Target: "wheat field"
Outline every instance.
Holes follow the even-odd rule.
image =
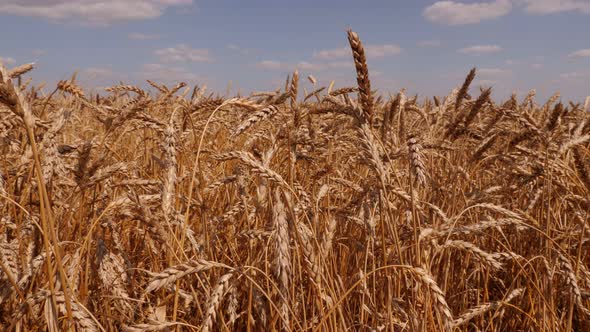
[[[493,101],[491,89],[469,88],[477,73],[476,68],[445,97],[407,96],[404,91],[384,97],[372,90],[363,44],[356,33],[347,31],[359,86],[349,87],[319,86],[313,77],[304,78],[294,71],[279,90],[229,98],[181,83],[172,87],[149,81],[150,91],[129,84],[109,87],[99,95],[87,93],[72,80],[60,81],[53,92],[29,85],[30,64],[11,69],[0,67],[0,327],[8,331],[585,331],[590,330],[590,164],[590,97],[583,103],[561,101],[558,93],[546,101],[537,101],[533,90],[520,101],[514,96],[501,104]],[[299,88],[306,78],[314,85],[313,92]]]

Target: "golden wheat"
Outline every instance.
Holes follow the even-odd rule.
[[[471,97],[476,68],[445,97],[419,98],[402,90],[389,98],[372,89],[364,47],[357,33],[347,31],[358,87],[322,86],[314,76],[307,76],[313,86],[307,91],[296,70],[278,90],[230,98],[208,92],[205,86],[189,88],[182,81],[172,87],[148,81],[149,89],[122,83],[105,89],[104,95],[85,92],[73,79],[60,81],[53,93],[45,94],[41,87],[15,81],[31,73],[34,63],[10,69],[0,67],[0,328],[10,330],[169,331],[173,330],[236,331],[343,331],[347,330],[434,331],[590,330],[590,164],[590,97],[581,103],[561,101],[558,93],[539,105],[533,89],[520,101],[515,94],[498,104],[488,88]]]

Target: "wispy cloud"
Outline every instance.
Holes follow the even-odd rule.
[[[569,72],[560,74],[560,78],[568,80],[571,79],[578,79],[583,78],[588,75],[585,75],[587,74],[577,71],[573,71],[575,72]]]
[[[544,61],[544,57],[540,56],[535,56],[537,57],[533,57],[526,60],[506,59],[503,63],[509,66],[522,65],[528,65],[528,67],[534,70],[539,70],[544,68],[545,66],[543,62]]]
[[[590,49],[582,49],[571,53],[567,56],[570,58],[581,58],[590,57]]]
[[[284,64],[279,61],[269,60],[264,60],[257,63],[256,66],[262,69],[277,70],[283,68]]]
[[[498,68],[482,68],[477,70],[477,75],[480,77],[490,78],[491,77],[496,77],[507,76],[512,74],[513,73],[509,70]]]
[[[532,14],[550,14],[563,12],[576,11],[583,13],[590,14],[590,1],[586,0],[522,0],[525,4],[525,11]]]
[[[323,50],[315,52],[314,51],[313,57],[319,59],[331,59],[347,57],[352,57],[352,54],[350,49],[346,47],[343,48]]]
[[[465,48],[459,49],[458,52],[461,53],[471,55],[480,55],[497,53],[502,51],[503,49],[498,45],[473,45],[475,46],[470,46]]]
[[[479,86],[491,86],[497,84],[498,82],[497,80],[489,79],[479,79],[477,80],[476,80],[475,84]]]
[[[33,56],[41,56],[46,54],[46,50],[42,49],[33,49],[31,53],[32,53]]]
[[[511,77],[513,71],[509,70],[500,68],[478,68],[477,72],[475,84],[479,86],[492,86],[498,84],[503,81]]]
[[[182,67],[172,66],[156,63],[152,63],[143,65],[138,75],[142,78],[164,83],[164,84],[181,81],[188,82],[193,82],[202,80],[202,77],[198,76],[187,69]]]
[[[161,16],[168,7],[192,5],[193,0],[29,0],[25,1],[19,0],[4,0],[0,6],[0,13],[22,16],[36,17],[58,22],[73,22],[85,24],[104,26],[119,22],[134,21],[139,20],[152,19]]]
[[[512,59],[507,59],[503,62],[507,65],[511,65],[510,66],[519,64],[520,62],[520,61]]]
[[[353,63],[349,61],[343,61],[321,62],[320,63],[303,61],[299,62],[284,62],[273,60],[265,60],[257,63],[256,66],[259,68],[269,70],[278,70],[289,71],[297,69],[307,71],[319,71],[331,69],[348,68],[353,68]]]
[[[14,58],[10,57],[4,57],[0,56],[0,63],[4,64],[5,65],[11,65],[15,63],[16,62]]]
[[[107,66],[96,67],[90,67],[80,70],[77,80],[79,84],[85,88],[92,89],[97,89],[101,90],[108,86],[110,86],[122,81],[126,80],[130,80],[129,73],[125,73],[113,70],[111,67]]]
[[[368,58],[379,58],[383,57],[396,55],[400,53],[402,49],[397,45],[391,44],[373,45],[369,44],[366,51]]]
[[[144,41],[145,40],[153,40],[160,39],[161,37],[161,35],[157,34],[153,34],[135,33],[129,33],[128,36],[129,39],[134,40]]]
[[[115,74],[112,70],[108,68],[91,67],[83,70],[82,73],[85,76],[89,79],[101,79],[112,78]]]
[[[423,16],[430,21],[436,23],[446,25],[459,25],[474,24],[504,16],[511,12],[513,8],[517,7],[523,9],[525,13],[537,15],[551,14],[565,12],[578,12],[586,14],[590,14],[590,1],[586,0],[498,0],[483,2],[463,2],[447,0],[443,1],[438,1],[424,9]]]
[[[437,47],[441,46],[441,41],[437,40],[425,40],[421,41],[418,41],[417,44],[420,47]]]
[[[512,2],[509,0],[497,0],[490,2],[465,3],[453,1],[439,1],[423,10],[423,16],[430,21],[435,23],[447,25],[462,25],[479,23],[482,21],[497,18],[508,14],[512,8]]]
[[[369,44],[365,46],[365,50],[367,58],[379,58],[396,55],[402,52],[402,48],[395,44]],[[330,60],[342,58],[352,58],[352,51],[347,46],[342,48],[330,49],[322,50],[314,52],[313,57],[317,59]]]
[[[310,71],[317,71],[322,70],[325,68],[325,64],[311,63],[306,61],[302,61],[302,62],[297,63],[294,67],[298,69]]]
[[[247,55],[251,53],[251,49],[245,48],[242,47],[242,46],[232,43],[226,45],[226,49],[230,50],[230,51],[244,55]]]
[[[185,44],[179,44],[174,47],[159,49],[154,52],[156,56],[158,56],[161,62],[167,63],[174,62],[207,62],[212,61],[211,55],[208,49],[194,49],[189,46]]]
[[[313,70],[318,71],[330,69],[347,68],[354,68],[353,61],[336,61],[321,63],[312,63],[303,61],[305,62],[300,62],[295,66],[303,70]]]

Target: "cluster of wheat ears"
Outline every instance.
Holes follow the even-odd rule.
[[[318,86],[313,76],[314,91],[301,91],[299,74],[295,71],[280,90],[230,98],[207,93],[204,88],[189,88],[182,82],[172,88],[151,82],[152,93],[131,85],[111,86],[106,95],[87,95],[73,80],[61,81],[50,95],[20,78],[34,67],[28,64],[9,70],[0,65],[0,327],[7,330],[152,331],[192,330],[213,331],[565,331],[590,329],[590,166],[590,104],[561,103],[557,94],[542,105],[536,103],[534,90],[520,101],[514,96],[500,105],[491,100],[491,89],[480,89],[472,98],[469,88],[477,71],[471,70],[464,83],[443,98],[421,99],[400,92],[388,98],[378,97],[371,87],[363,46],[356,32],[347,31],[359,86],[338,88]]]

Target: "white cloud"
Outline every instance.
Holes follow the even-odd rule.
[[[571,58],[577,58],[590,57],[590,49],[583,49],[576,51],[569,54],[568,57]]]
[[[241,49],[238,45],[234,44],[227,44],[226,47],[227,48],[231,50],[239,50]]]
[[[588,14],[590,13],[590,1],[586,0],[521,0],[525,5],[525,11],[532,14],[551,14],[555,13],[573,11],[577,11]]]
[[[354,68],[352,61],[335,61],[331,62],[315,63],[303,61],[296,63],[275,61],[273,60],[265,60],[257,63],[256,65],[258,68],[270,70],[276,70],[291,71],[297,69],[305,71],[319,71],[331,69],[350,68]]]
[[[161,38],[161,35],[155,34],[134,33],[133,33],[129,33],[128,36],[129,39],[134,40],[153,40]]]
[[[0,63],[4,65],[11,65],[16,63],[15,59],[10,57],[1,57],[0,55]]]
[[[577,79],[582,78],[586,76],[584,73],[578,72],[567,72],[569,73],[564,73],[560,74],[560,78],[565,79]]]
[[[35,49],[31,51],[32,55],[37,56],[41,56],[46,54],[46,50],[40,49]]]
[[[277,70],[283,68],[283,64],[281,62],[272,60],[264,60],[257,63],[257,67],[264,69],[275,70]]]
[[[328,68],[354,68],[354,66],[353,61],[334,61],[336,62],[331,62],[326,64]]]
[[[88,79],[102,79],[111,78],[116,75],[115,74],[111,69],[106,68],[90,67],[92,68],[87,68],[82,71],[82,72],[86,77]]]
[[[345,47],[344,48],[332,49],[327,50],[323,50],[316,52],[314,52],[313,56],[314,58],[323,59],[332,59],[337,58],[350,57],[352,56],[352,52],[349,48]]]
[[[502,51],[501,47],[497,45],[475,45],[473,46],[472,46],[461,49],[457,51],[464,54],[475,55],[479,55],[497,53]]]
[[[447,25],[457,25],[474,24],[500,17],[507,15],[515,7],[523,8],[526,13],[540,15],[551,14],[565,12],[578,12],[586,14],[590,14],[590,0],[496,0],[464,2],[449,0],[438,1],[424,9],[423,16],[431,22]]]
[[[483,79],[481,80],[476,80],[475,84],[479,86],[491,86],[497,84],[498,82],[497,80]]]
[[[151,19],[161,16],[168,7],[192,5],[193,0],[3,0],[0,6],[0,13],[10,15],[34,17],[41,18],[57,22],[73,22],[85,24],[105,26],[113,23],[137,20]]]
[[[423,12],[423,16],[431,22],[448,25],[460,25],[480,23],[482,21],[497,18],[508,14],[512,8],[512,4],[510,0],[496,0],[491,2],[462,3],[454,1],[439,1],[428,7]]]
[[[339,61],[323,63],[312,63],[304,61],[296,64],[295,67],[302,70],[314,71],[318,71],[330,69],[341,68],[354,68],[352,61]]]
[[[319,70],[323,69],[323,64],[312,63],[305,61],[304,61],[297,63],[297,65],[295,67],[302,70],[313,71]]]
[[[369,44],[365,46],[365,50],[367,58],[379,58],[396,55],[401,52],[401,48],[397,45],[393,44]],[[342,47],[344,48],[330,49],[314,52],[313,57],[317,59],[330,60],[341,58],[352,58],[352,53],[351,49],[347,47]]]
[[[125,80],[130,80],[129,73],[125,73],[113,70],[111,67],[88,67],[80,70],[77,80],[78,84],[79,84],[85,88],[92,89],[98,89],[102,90],[104,87],[111,86]]]
[[[236,52],[240,54],[245,55],[249,54],[251,51],[251,49],[244,48],[236,44],[231,43],[226,45],[226,48],[234,52]]]
[[[166,84],[173,82],[183,81],[188,83],[198,81],[202,79],[201,77],[191,72],[185,68],[165,65],[156,63],[142,65],[140,73],[139,71],[139,76],[143,78],[152,80],[157,83],[162,82]]]
[[[487,78],[492,77],[507,76],[512,74],[513,73],[509,70],[502,69],[498,68],[480,68],[482,69],[477,69],[476,74],[477,72],[478,77],[485,77]]]
[[[417,42],[417,45],[420,47],[437,47],[441,46],[441,41],[437,40],[423,40],[425,41],[421,41]]]
[[[169,63],[170,62],[207,62],[212,60],[209,50],[205,49],[194,49],[189,46],[185,44],[179,44],[174,47],[159,49],[155,51],[155,55],[158,56],[161,62]]]
[[[544,63],[543,65],[544,57],[540,56],[535,56],[535,57],[524,60],[506,59],[503,63],[509,66],[522,65],[528,65],[531,69],[538,70],[544,68]]]
[[[393,44],[373,45],[368,44],[366,48],[366,54],[368,58],[378,58],[395,55],[399,54],[401,52],[401,48],[397,45]]]

